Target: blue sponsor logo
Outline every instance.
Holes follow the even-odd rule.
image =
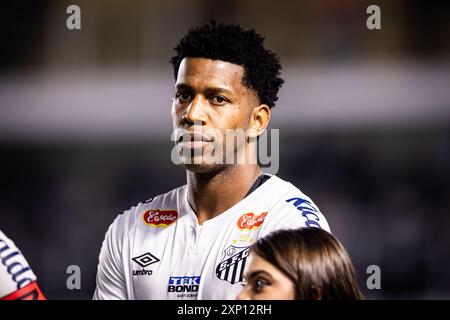
[[[289,203],[293,202],[292,203],[297,210],[301,212],[301,214],[306,220],[305,225],[308,227],[316,227],[321,228],[320,224],[317,222],[321,220],[320,219],[318,215],[319,211],[315,208],[311,202],[305,199],[299,198],[292,198],[285,201]]]
[[[169,279],[168,288],[168,292],[197,292],[199,288],[201,276],[171,276]]]

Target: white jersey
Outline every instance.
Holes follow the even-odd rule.
[[[183,186],[139,204],[117,217],[108,230],[100,253],[97,277],[97,285],[93,299],[235,299],[242,288],[244,266],[246,262],[250,245],[260,238],[275,230],[305,227],[318,227],[330,231],[328,223],[312,200],[290,183],[272,175],[268,180],[242,200],[221,214],[199,225],[196,215],[187,200],[187,185]]]

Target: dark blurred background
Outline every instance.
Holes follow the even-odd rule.
[[[290,1],[236,0],[218,2],[207,0],[184,1],[164,0],[142,1],[21,1],[2,1],[0,15],[0,229],[16,242],[32,266],[47,297],[51,299],[90,299],[94,290],[98,255],[104,234],[116,215],[140,201],[186,183],[184,170],[170,161],[172,70],[168,62],[176,43],[190,27],[215,19],[255,29],[266,36],[266,45],[281,56],[286,81],[274,110],[271,128],[280,128],[280,177],[292,182],[316,202],[328,219],[334,234],[344,243],[354,261],[361,286],[368,299],[450,299],[450,75],[450,7],[447,2],[331,0]],[[74,263],[82,269],[82,289],[69,291],[66,286],[66,268]],[[75,3],[81,7],[81,30],[69,31],[66,27],[66,7]],[[372,3],[381,7],[381,30],[368,30],[366,9]],[[366,268],[373,263],[381,268],[381,290],[368,290]]]

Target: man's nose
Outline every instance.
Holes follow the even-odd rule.
[[[205,125],[207,121],[207,116],[205,112],[207,101],[200,96],[198,94],[192,101],[187,108],[184,115],[183,114],[182,120],[185,124],[194,125],[194,124],[199,125]]]

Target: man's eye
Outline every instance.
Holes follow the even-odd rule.
[[[222,105],[220,104],[224,104],[228,102],[228,100],[226,98],[222,96],[216,95],[211,98],[212,102],[212,103]]]
[[[192,95],[188,92],[184,91],[180,92],[179,91],[176,95],[176,97],[180,102],[184,102],[189,101],[189,100],[191,96]]]

